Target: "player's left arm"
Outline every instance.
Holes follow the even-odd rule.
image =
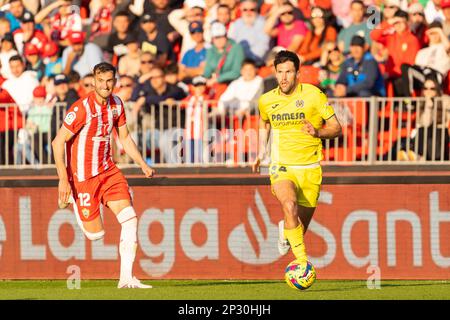
[[[126,154],[132,158],[134,162],[138,164],[141,168],[143,172],[146,177],[152,177],[156,171],[149,166],[147,164],[141,155],[137,147],[130,134],[126,124],[123,125],[117,128],[118,134],[120,142],[122,145]]]

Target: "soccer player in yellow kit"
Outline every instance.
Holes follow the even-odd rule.
[[[271,162],[269,169],[272,192],[281,204],[285,219],[279,223],[280,238],[278,242],[278,249],[281,255],[286,255],[291,247],[296,259],[306,262],[307,258],[303,237],[313,216],[318,201],[322,179],[322,172],[320,164],[322,157],[322,139],[331,139],[340,135],[342,130],[332,107],[328,103],[326,95],[318,88],[309,84],[300,83],[300,61],[295,53],[288,51],[281,51],[275,56],[274,65],[278,87],[262,95],[259,101],[260,119],[260,151],[257,158],[252,166],[254,172],[259,171],[260,161],[264,158],[270,132],[272,131]]]

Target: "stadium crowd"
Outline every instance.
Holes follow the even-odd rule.
[[[297,52],[302,64],[302,81],[318,85],[330,98],[384,96],[398,97],[435,96],[449,93],[450,47],[450,0],[240,0],[100,0],[86,1],[10,0],[0,2],[0,104],[14,104],[18,107],[0,108],[0,164],[13,163],[14,153],[25,149],[27,163],[47,163],[50,141],[34,135],[54,137],[65,113],[56,107],[59,103],[67,107],[93,89],[91,69],[99,62],[108,61],[118,68],[118,79],[116,92],[129,107],[128,114],[139,122],[156,120],[148,119],[153,106],[182,101],[182,124],[186,139],[194,150],[201,148],[202,121],[206,121],[201,110],[205,101],[211,101],[207,118],[231,113],[238,118],[247,114],[255,114],[259,95],[276,87],[273,62],[276,53],[284,49]],[[162,151],[172,136],[167,112],[163,112],[163,122],[156,121],[158,137],[148,138],[147,147],[153,142]],[[201,162],[201,153],[193,152],[188,162]],[[27,148],[14,148],[15,139]],[[30,155],[31,149],[41,154]]]

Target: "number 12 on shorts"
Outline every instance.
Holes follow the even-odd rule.
[[[78,196],[78,198],[80,202],[80,206],[82,207],[86,207],[90,206],[90,194],[88,193],[79,193]]]

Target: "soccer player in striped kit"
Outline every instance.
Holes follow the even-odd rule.
[[[112,93],[116,83],[116,70],[111,64],[103,62],[96,65],[93,70],[95,90],[77,101],[68,110],[62,126],[52,143],[59,182],[58,189],[60,207],[67,207],[72,200],[76,217],[79,225],[88,239],[95,240],[103,238],[105,233],[100,213],[102,204],[110,208],[121,225],[121,230],[119,250],[120,256],[120,277],[118,288],[151,288],[151,286],[143,284],[131,274],[137,247],[137,219],[135,211],[131,203],[131,198],[127,182],[123,175],[113,162],[111,152],[111,135],[113,128],[116,128],[120,141],[126,152],[141,168],[145,176],[149,178],[154,175],[154,170],[148,166],[142,157],[127,128],[124,107],[123,103],[120,98]],[[67,151],[67,168],[65,163],[66,149]]]

